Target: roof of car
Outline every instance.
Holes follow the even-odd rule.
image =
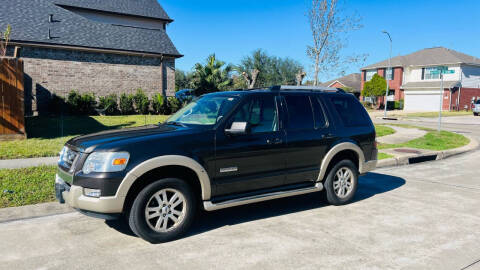
[[[325,88],[326,91],[319,91],[322,89],[320,88],[313,89],[309,88],[304,88],[296,89],[296,87],[292,87],[288,89],[281,89],[283,90],[273,88],[267,89],[264,88],[260,89],[237,90],[231,91],[223,91],[210,93],[205,95],[212,96],[242,96],[263,93],[302,93],[306,94],[310,93],[323,94],[346,94],[343,90],[332,88]]]

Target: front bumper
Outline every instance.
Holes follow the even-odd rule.
[[[57,199],[61,203],[65,203],[74,208],[81,210],[98,213],[111,214],[121,213],[123,209],[123,203],[125,198],[121,198],[116,196],[106,197],[101,197],[97,198],[85,196],[83,193],[83,187],[67,184],[57,173],[55,183],[55,191]]]

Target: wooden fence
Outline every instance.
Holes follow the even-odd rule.
[[[23,80],[24,76],[23,69],[23,63],[21,60],[9,58],[0,59],[0,140],[5,139],[25,138],[24,100],[24,84]]]

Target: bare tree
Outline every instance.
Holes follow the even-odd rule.
[[[243,76],[247,84],[248,89],[253,89],[255,86],[258,76],[260,72],[258,69],[253,69],[250,73],[252,74],[250,75],[246,72],[242,72],[242,76]]]
[[[7,28],[5,32],[3,34],[0,30],[0,57],[5,57],[7,53],[7,49],[8,43],[10,39],[11,30],[11,26],[7,24]]]
[[[319,84],[318,76],[321,71],[328,73],[340,70],[345,64],[359,62],[362,58],[365,59],[365,55],[345,57],[340,56],[341,50],[346,46],[347,42],[345,38],[346,34],[351,31],[356,30],[362,27],[359,23],[360,19],[354,15],[348,16],[342,13],[338,5],[338,0],[310,0],[312,1],[307,14],[309,21],[314,44],[307,46],[307,54],[314,64],[314,86]]]
[[[306,73],[302,70],[300,70],[296,75],[296,80],[297,86],[301,86],[304,78],[306,75]]]

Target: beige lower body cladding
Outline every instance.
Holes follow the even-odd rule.
[[[66,97],[70,91],[76,90],[82,93],[93,93],[97,96],[104,96],[110,94],[134,93],[139,87],[149,96],[160,93],[166,96],[173,96],[175,85],[175,59],[168,57],[146,57],[108,53],[100,53],[59,49],[51,49],[31,47],[23,47],[19,57],[24,60],[25,82],[25,96],[26,114],[30,115],[48,111],[48,103],[53,94]]]

